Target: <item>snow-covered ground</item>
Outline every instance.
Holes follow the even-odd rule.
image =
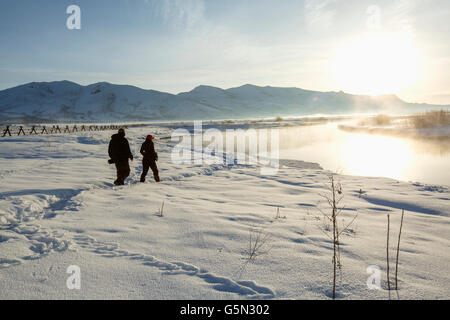
[[[323,196],[327,194],[328,176],[318,165],[296,161],[283,162],[276,176],[262,176],[257,165],[180,165],[171,162],[172,143],[166,139],[156,142],[162,183],[156,185],[149,176],[145,185],[138,182],[141,169],[140,156],[131,163],[132,173],[125,187],[113,187],[115,168],[107,164],[107,148],[111,132],[90,132],[70,135],[34,136],[2,138],[0,145],[0,299],[308,299],[329,299],[331,295],[332,273],[332,243],[326,234],[327,226],[321,211],[329,212]],[[338,299],[448,299],[450,292],[449,266],[450,262],[450,191],[448,187],[401,182],[385,178],[337,176],[343,188],[343,209],[340,222],[356,219],[341,239],[342,276],[338,285]],[[399,264],[399,292],[386,291],[386,234],[387,214],[391,214],[391,273],[394,269],[396,242],[402,209],[406,209]],[[159,126],[152,128],[135,128],[127,131],[133,153],[137,155],[143,137],[151,133],[158,137],[170,136],[171,129]],[[263,253],[251,261],[247,260],[250,235],[255,235],[255,229],[267,240],[259,250]],[[381,267],[382,290],[369,290],[366,283],[369,276],[366,271],[371,264]],[[66,283],[68,266],[79,265],[81,272],[81,290],[68,290]],[[157,214],[164,202],[163,217]]]

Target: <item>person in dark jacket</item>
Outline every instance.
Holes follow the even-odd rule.
[[[153,172],[153,175],[156,182],[160,182],[159,174],[158,169],[156,163],[158,160],[158,156],[154,148],[153,136],[149,135],[144,142],[141,147],[140,152],[143,156],[143,170],[140,181],[143,183],[149,170],[150,167]]]
[[[115,185],[124,185],[125,179],[130,175],[130,169],[128,160],[133,161],[133,156],[131,152],[128,140],[125,137],[125,130],[121,128],[118,133],[113,135],[109,144],[108,152],[111,159],[109,162],[115,164],[117,172],[117,178],[114,182]]]

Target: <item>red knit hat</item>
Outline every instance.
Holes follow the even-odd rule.
[[[148,139],[151,141],[153,141],[154,137],[152,135],[148,135],[147,138]]]

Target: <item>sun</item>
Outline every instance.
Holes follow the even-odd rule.
[[[334,59],[333,65],[334,79],[337,87],[346,92],[356,94],[367,94],[371,95],[392,94],[415,83],[418,77],[419,71],[419,53],[410,36],[388,35],[373,35],[371,36],[354,39],[343,45],[338,49]]]

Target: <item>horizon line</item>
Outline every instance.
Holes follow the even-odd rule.
[[[171,93],[166,91],[162,91],[153,89],[147,89],[137,86],[138,85],[112,83],[107,81],[100,81],[92,83],[85,85],[70,80],[64,79],[65,80],[43,81],[33,81],[21,84],[11,87],[0,90],[0,92],[24,86],[35,83],[40,84],[58,83],[67,82],[75,84],[81,87],[86,87],[94,85],[103,84],[107,84],[115,86],[127,86],[136,88],[141,90],[148,91],[154,91],[166,94],[177,96],[186,93],[192,92],[196,89],[202,87],[208,87],[224,91],[241,88],[247,86],[262,88],[289,89],[297,89],[305,91],[323,93],[340,93],[352,96],[360,96],[376,98],[383,97],[394,97],[406,103],[413,104],[420,104],[440,106],[450,106],[450,104],[438,104],[422,102],[409,102],[404,100],[394,93],[388,93],[376,95],[368,94],[359,94],[349,93],[342,90],[338,91],[323,91],[307,89],[302,88],[293,86],[278,86],[266,85],[264,86],[247,83],[239,86],[231,87],[226,89],[219,87],[211,85],[201,85],[195,86],[192,90],[188,91],[184,91],[177,93]]]

